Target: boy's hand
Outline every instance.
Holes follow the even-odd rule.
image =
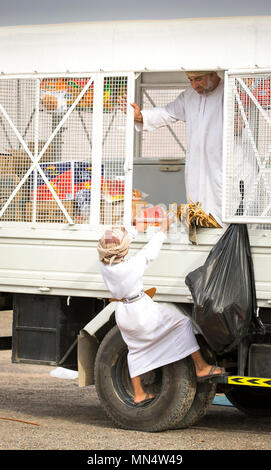
[[[163,220],[162,218],[161,227],[161,231],[164,232],[168,231],[170,226],[173,222],[174,221],[173,218],[168,215],[166,215],[166,216]]]

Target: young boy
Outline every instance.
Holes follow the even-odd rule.
[[[151,297],[143,292],[143,276],[144,272],[151,262],[157,257],[166,237],[165,233],[170,225],[167,218],[159,232],[155,233],[147,244],[140,251],[130,258],[127,257],[130,244],[130,236],[124,228],[118,227],[106,231],[103,237],[99,240],[98,247],[101,272],[106,286],[114,298],[118,300],[115,312],[116,321],[124,341],[128,348],[128,367],[134,391],[134,406],[144,406],[156,397],[151,394],[146,394],[142,386],[140,375],[191,355],[194,363],[197,379],[203,381],[218,374],[225,374],[224,369],[207,364],[201,355],[198,344],[193,331],[191,320],[181,312],[174,304],[154,302]]]

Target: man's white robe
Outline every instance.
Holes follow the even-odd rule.
[[[128,347],[128,364],[130,376],[134,377],[184,358],[199,349],[192,327],[191,320],[180,312],[174,304],[154,302],[146,293],[142,298],[132,303],[117,302],[115,313],[116,322],[124,340]],[[143,289],[143,274],[149,264],[157,257],[166,235],[160,231],[155,234],[142,250],[118,264],[105,265],[100,261],[100,268],[105,283],[113,298],[120,299],[134,296]]]
[[[186,122],[187,147],[185,173],[185,178],[187,201],[191,199],[195,202],[200,202],[205,212],[210,213],[221,223],[222,211],[222,151],[223,129],[223,97],[224,85],[221,79],[219,84],[214,91],[203,94],[199,94],[191,87],[187,88],[184,92],[179,95],[176,100],[168,104],[164,107],[157,107],[150,110],[142,110],[143,124],[136,123],[136,129],[149,131],[175,122],[179,120]]]

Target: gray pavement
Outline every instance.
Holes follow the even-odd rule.
[[[141,450],[271,450],[271,418],[249,418],[232,406],[212,405],[204,418],[193,427],[183,430],[175,430],[157,433],[150,433],[118,429],[114,426],[101,407],[94,386],[79,388],[76,379],[69,380],[53,377],[49,374],[57,367],[40,365],[11,363],[11,350],[0,351],[0,450]],[[218,395],[219,400],[224,398]],[[6,327],[5,334],[9,331]],[[5,319],[9,319],[8,313]]]

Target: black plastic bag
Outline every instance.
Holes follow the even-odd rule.
[[[185,281],[191,292],[194,302],[193,318],[200,328],[205,339],[215,352],[221,354],[232,350],[248,332],[252,322],[256,321],[256,312],[257,308],[253,266],[247,229],[246,225],[233,224],[229,227],[209,254],[204,265],[187,275]]]

